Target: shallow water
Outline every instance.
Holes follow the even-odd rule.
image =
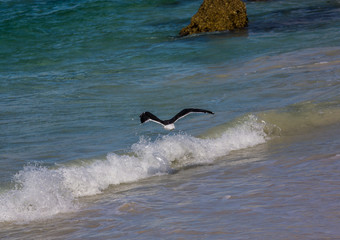
[[[23,1],[1,1],[0,21],[0,237],[8,239],[93,239],[131,238],[150,239],[335,239],[340,236],[337,226],[339,221],[340,93],[339,1],[293,1],[246,2],[250,22],[249,29],[237,32],[213,33],[181,38],[177,37],[179,30],[187,24],[200,5],[199,1],[170,1],[120,2],[88,1],[55,3],[40,1],[29,4]],[[193,114],[177,122],[175,131],[169,132],[154,123],[139,124],[139,114],[149,110],[161,118],[169,118],[186,106],[213,110],[216,115]]]

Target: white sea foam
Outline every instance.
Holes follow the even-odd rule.
[[[56,214],[63,212],[68,212],[77,209],[77,206],[74,202],[74,198],[72,194],[68,189],[64,187],[63,182],[64,178],[58,171],[45,168],[46,167],[28,166],[14,176],[14,180],[16,184],[15,188],[0,194],[0,221],[27,221],[51,217]]]
[[[35,166],[27,166],[14,177],[16,187],[0,194],[0,221],[26,221],[47,218],[59,213],[74,211],[78,209],[77,198],[84,196],[88,196],[100,193],[110,185],[137,181],[152,176],[166,174],[179,167],[213,162],[216,158],[228,155],[229,151],[251,147],[266,141],[266,135],[264,131],[265,123],[257,120],[255,116],[249,116],[247,120],[232,128],[228,129],[218,138],[203,139],[183,134],[163,136],[154,141],[143,138],[131,147],[131,153],[126,155],[120,155],[113,153],[109,153],[105,160],[96,160],[80,165],[64,166],[53,169]]]

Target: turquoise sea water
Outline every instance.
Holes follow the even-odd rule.
[[[178,32],[188,24],[202,1],[88,1],[0,1],[0,238],[13,239],[224,239],[335,239],[340,237],[338,226],[340,203],[340,1],[284,1],[246,2],[249,24],[247,29],[234,32],[211,33],[179,38]],[[212,110],[216,115],[193,114],[177,122],[175,131],[169,132],[154,123],[139,124],[139,115],[147,110],[166,120],[187,106]]]

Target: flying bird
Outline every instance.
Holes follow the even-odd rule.
[[[149,112],[145,112],[140,115],[140,119],[141,123],[147,122],[148,121],[152,121],[157,123],[163,125],[164,129],[168,130],[172,130],[175,128],[174,123],[181,118],[185,117],[186,116],[191,113],[205,113],[214,114],[214,113],[208,110],[199,109],[191,108],[186,108],[188,109],[184,109],[175,115],[175,116],[168,120],[162,120],[160,119],[156,116]]]

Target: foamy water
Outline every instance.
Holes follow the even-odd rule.
[[[258,121],[254,115],[246,118],[244,122],[233,128],[226,130],[221,137],[213,139],[209,138],[203,139],[184,134],[166,135],[154,141],[147,140],[143,138],[131,147],[131,153],[127,155],[120,155],[110,152],[105,159],[93,161],[71,166],[51,168],[35,166],[28,166],[14,176],[15,189],[0,193],[0,211],[4,214],[0,215],[0,221],[27,221],[47,218],[59,213],[75,211],[79,208],[78,198],[102,193],[106,189],[111,185],[133,182],[153,176],[171,173],[175,169],[192,165],[211,163],[219,157],[227,156],[232,151],[250,147],[266,142],[266,136],[264,132],[265,123]]]

